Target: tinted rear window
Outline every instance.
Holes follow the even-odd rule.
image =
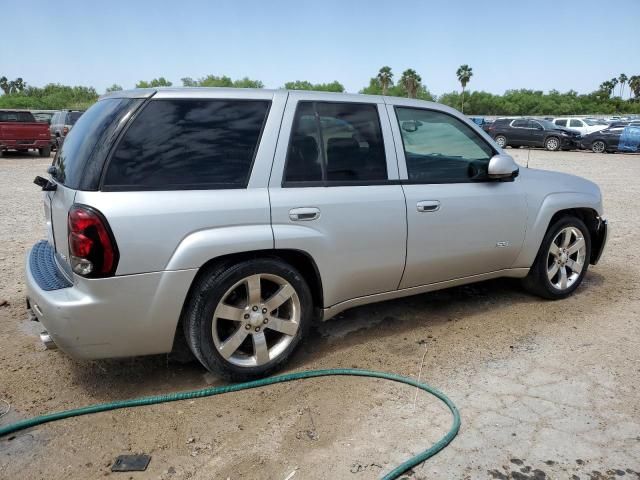
[[[0,111],[0,122],[34,122],[36,121],[33,115],[29,112],[22,112],[4,111]]]
[[[255,100],[205,100],[177,99],[151,101],[138,116],[123,137],[111,159],[104,182],[103,190],[160,190],[226,188],[242,188],[246,187],[264,123],[271,102]]]
[[[74,125],[84,112],[70,112],[66,114],[68,115],[67,116],[65,124],[68,125]]]
[[[61,148],[54,160],[54,164],[57,168],[56,180],[73,189],[84,189],[93,190],[97,188],[97,177],[95,173],[96,163],[96,159],[99,155],[103,159],[116,132],[127,116],[141,101],[137,99],[106,99],[96,103],[81,116],[74,127],[66,136]],[[90,166],[92,170],[89,176],[85,175],[85,171]]]

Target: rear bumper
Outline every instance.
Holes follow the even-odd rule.
[[[37,149],[49,147],[51,143],[49,139],[43,140],[3,140],[0,143],[0,149]]]
[[[167,271],[90,280],[76,276],[71,280],[66,278],[55,262],[53,248],[44,240],[34,246],[27,255],[26,266],[26,285],[28,301],[33,311],[58,347],[73,357],[88,359],[111,358],[163,353],[171,351],[177,324],[187,292],[197,270]]]

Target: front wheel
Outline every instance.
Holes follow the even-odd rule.
[[[311,293],[304,279],[296,269],[278,258],[265,258],[224,265],[202,275],[195,287],[184,320],[184,327],[187,341],[194,354],[207,369],[229,380],[240,381],[268,375],[282,366],[292,354],[310,326],[313,316],[313,305]]]
[[[550,151],[556,151],[560,149],[561,143],[560,145],[560,140],[556,137],[550,137],[545,140],[545,148]]]
[[[581,220],[575,217],[568,216],[559,219],[546,233],[535,261],[523,283],[527,290],[541,297],[554,300],[565,298],[574,292],[582,281],[587,271],[591,252],[591,242],[589,230]]]

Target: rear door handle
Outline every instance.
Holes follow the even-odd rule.
[[[439,210],[440,206],[440,202],[436,200],[427,200],[425,201],[421,201],[417,203],[417,211],[422,213],[429,212],[434,212]]]
[[[315,207],[303,207],[299,208],[294,208],[289,211],[289,218],[293,221],[309,221],[318,219],[320,216],[320,210]]]

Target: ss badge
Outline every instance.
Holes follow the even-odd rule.
[[[507,247],[511,244],[507,241],[500,241],[496,243],[496,247],[498,248],[502,248]]]

